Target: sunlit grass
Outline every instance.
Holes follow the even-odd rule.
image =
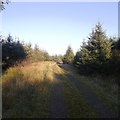
[[[52,93],[54,83],[56,82],[55,75],[56,74],[64,74],[64,72],[59,68],[55,62],[40,62],[36,63],[32,63],[25,65],[22,66],[20,65],[13,67],[9,68],[2,78],[3,96],[3,118],[7,117],[18,118],[24,117],[23,118],[31,117],[36,118],[49,117],[50,110],[49,105],[50,107],[50,97]]]

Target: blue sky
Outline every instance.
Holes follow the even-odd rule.
[[[43,49],[47,50],[51,55],[54,54],[64,54],[69,44],[72,48],[74,52],[75,53],[79,48],[83,41],[83,39],[87,39],[87,37],[91,32],[97,22],[100,21],[103,25],[104,30],[105,30],[107,35],[110,36],[117,36],[118,32],[118,3],[116,2],[84,2],[52,2],[20,2],[14,2],[7,5],[6,4],[6,8],[2,13],[2,30],[0,29],[1,30],[3,35],[6,35],[10,33],[14,37],[19,37],[20,41],[25,41],[26,43],[30,42],[34,45],[35,44],[39,45],[40,48]]]

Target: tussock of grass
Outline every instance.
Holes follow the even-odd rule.
[[[55,74],[64,74],[64,72],[59,68],[55,62],[40,62],[36,63],[30,63],[23,66],[19,65],[19,66],[9,68],[2,78],[3,96],[3,118],[22,118],[20,117],[27,118],[27,117],[34,118],[49,117],[50,110],[49,105],[50,107],[50,96],[52,93],[53,85],[56,81],[55,78]]]

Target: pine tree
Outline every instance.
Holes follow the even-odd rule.
[[[25,44],[23,45],[27,55],[27,59],[32,60],[33,56],[33,51],[31,43],[27,43],[29,44]]]
[[[87,48],[87,45],[84,41],[83,44],[81,47],[80,55],[81,54],[80,62],[84,64],[90,62],[91,57],[90,56],[90,52]]]
[[[92,32],[92,33],[88,39],[89,39],[88,44],[88,50],[90,51],[90,55],[92,62],[102,63],[108,60],[109,58],[110,60],[111,54],[111,42],[110,42],[105,34],[105,33],[102,29],[102,25],[99,23],[98,23],[95,28]]]
[[[73,63],[74,58],[74,54],[72,49],[71,46],[68,46],[68,49],[66,50],[66,54],[64,55],[63,62],[69,64]]]
[[[1,39],[0,42],[1,40],[2,49],[2,53],[5,53],[3,54],[2,55],[2,61],[3,67],[2,65],[3,69],[5,69],[21,61],[26,58],[26,54],[27,55],[23,45],[23,44],[19,42],[21,41],[15,41],[10,34],[9,34],[7,38],[0,38]]]
[[[75,56],[74,57],[74,64],[80,65],[79,64],[82,62],[80,61],[81,55],[81,51],[79,51],[81,50],[77,51]]]

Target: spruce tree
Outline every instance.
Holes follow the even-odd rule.
[[[88,39],[89,39],[88,44],[88,50],[90,51],[90,55],[92,62],[102,63],[108,60],[109,58],[110,60],[111,54],[111,43],[108,39],[105,33],[102,28],[102,25],[99,23],[98,23],[95,28],[92,32],[92,33]]]
[[[64,56],[63,62],[69,64],[73,63],[74,58],[74,54],[72,49],[71,46],[68,46],[68,50],[67,48],[66,53]]]

